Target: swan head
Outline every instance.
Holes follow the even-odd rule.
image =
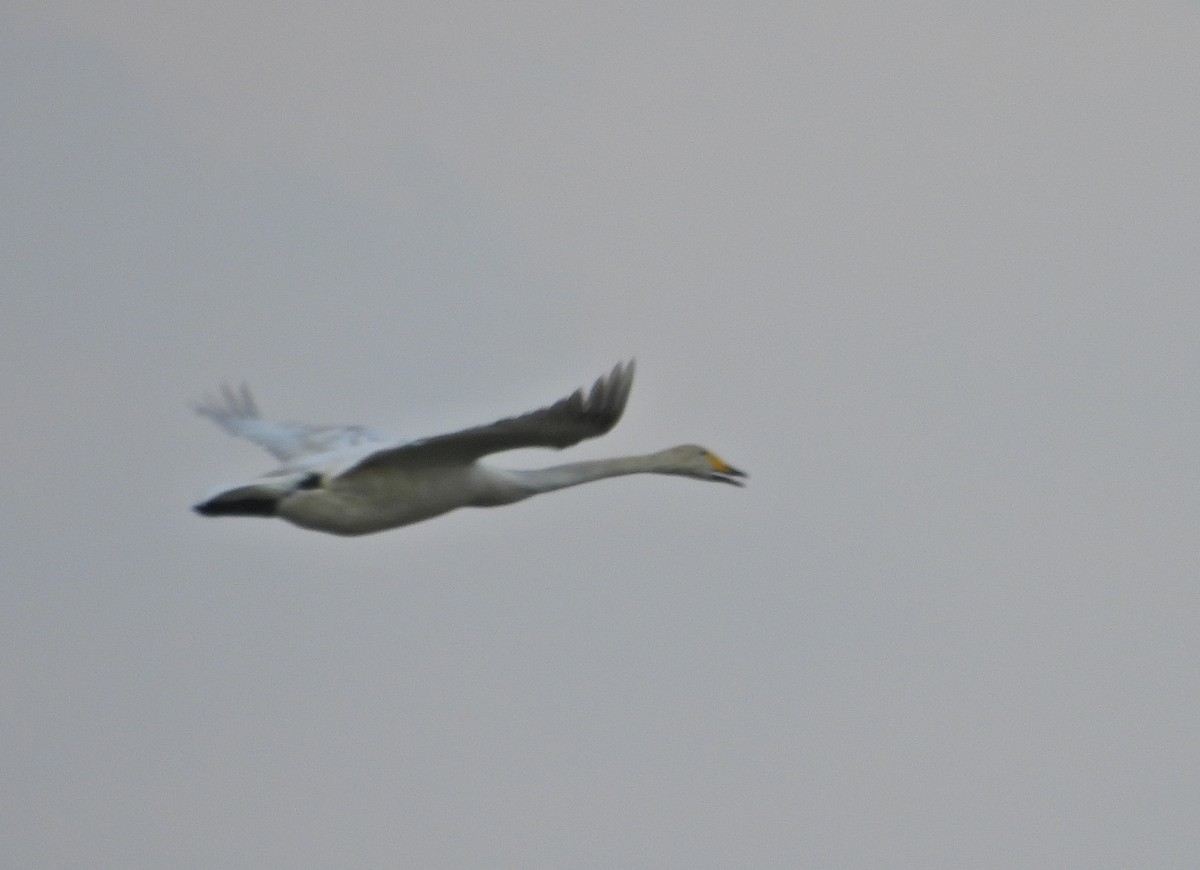
[[[206,516],[221,516],[226,515],[272,517],[278,515],[279,501],[299,490],[319,489],[322,484],[322,477],[314,472],[304,471],[295,473],[275,473],[263,476],[249,484],[220,489],[211,494],[193,507],[196,512]]]
[[[690,444],[667,449],[659,454],[662,463],[661,472],[688,476],[704,480],[717,481],[737,486],[745,486],[740,478],[748,478],[746,473],[732,466],[710,451],[698,445]]]

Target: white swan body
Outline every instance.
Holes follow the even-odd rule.
[[[445,435],[401,444],[360,426],[311,426],[263,421],[247,388],[222,387],[220,398],[203,401],[194,408],[230,433],[253,440],[284,463],[280,468],[243,485],[223,488],[193,508],[205,516],[277,516],[305,528],[343,535],[360,535],[411,524],[458,508],[506,505],[534,495],[604,478],[637,473],[673,474],[740,485],[745,474],[698,445],[686,445],[650,454],[566,464],[538,470],[502,470],[477,461],[490,454],[523,447],[566,447],[610,431],[623,414],[632,384],[635,363],[631,360],[598,379],[586,395],[583,390],[537,411]]]

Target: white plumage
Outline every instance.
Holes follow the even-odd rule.
[[[256,442],[283,463],[279,468],[246,484],[224,488],[195,506],[196,511],[207,516],[277,516],[303,527],[343,535],[359,535],[406,525],[466,506],[495,506],[516,502],[533,495],[604,478],[635,473],[673,474],[739,485],[745,474],[698,445],[686,445],[650,454],[566,464],[538,470],[503,470],[477,461],[490,454],[525,447],[563,448],[610,431],[622,416],[632,385],[635,365],[631,359],[597,380],[588,393],[581,390],[542,409],[481,426],[405,443],[360,426],[314,426],[263,421],[248,389],[222,386],[219,397],[209,397],[194,408],[231,434]]]

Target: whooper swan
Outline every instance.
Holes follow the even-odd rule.
[[[605,478],[636,473],[671,474],[738,485],[746,475],[702,447],[687,444],[650,454],[571,463],[537,470],[501,470],[477,461],[486,456],[511,449],[532,447],[563,448],[610,431],[622,416],[632,385],[635,364],[631,359],[597,380],[588,393],[581,389],[568,397],[533,412],[456,432],[402,444],[361,426],[313,426],[263,421],[248,389],[222,386],[219,398],[209,397],[194,408],[230,434],[254,441],[281,461],[281,467],[248,483],[222,489],[193,507],[201,515],[279,517],[305,528],[341,535],[360,535],[411,524],[466,506],[484,507],[511,504],[534,495]]]

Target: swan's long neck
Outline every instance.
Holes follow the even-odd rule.
[[[671,473],[662,461],[660,454],[646,454],[572,463],[534,470],[507,470],[503,473],[520,486],[528,489],[527,495],[552,491],[580,484],[612,477],[641,473]]]

